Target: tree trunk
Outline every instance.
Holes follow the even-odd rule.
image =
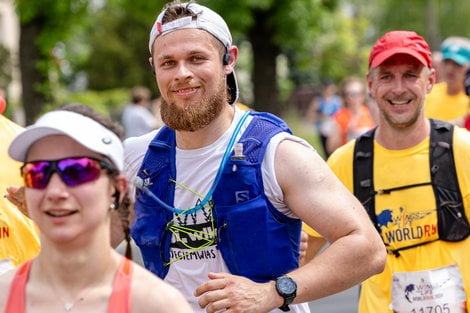
[[[281,110],[278,98],[278,90],[276,70],[276,59],[279,53],[280,49],[273,41],[272,35],[275,33],[268,24],[269,11],[254,11],[255,24],[249,32],[249,38],[252,44],[253,56],[253,69],[252,78],[254,94],[254,109],[258,111],[264,111],[276,114],[280,114]]]
[[[25,111],[25,120],[28,125],[34,122],[37,117],[40,113],[45,104],[46,100],[45,94],[40,90],[47,80],[46,75],[39,70],[38,63],[42,58],[41,52],[36,42],[37,39],[42,27],[42,23],[37,19],[25,24],[20,25],[20,45],[19,49],[20,55],[20,65],[22,81],[22,93],[23,107]]]
[[[439,51],[441,42],[440,41],[439,23],[438,12],[438,6],[435,0],[429,0],[426,5],[426,29],[428,41],[430,43],[430,47],[432,51]]]

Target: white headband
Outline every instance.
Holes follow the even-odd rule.
[[[157,37],[175,30],[182,29],[201,29],[207,31],[220,41],[227,49],[232,45],[232,37],[229,29],[226,23],[222,17],[211,9],[195,3],[181,3],[177,6],[185,7],[194,12],[194,16],[186,16],[164,24],[161,23],[166,12],[165,10],[160,13],[155,22],[150,33],[149,44],[149,51],[152,52],[152,45]]]

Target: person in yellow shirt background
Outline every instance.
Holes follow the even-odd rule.
[[[388,256],[385,270],[362,283],[358,309],[358,313],[409,313],[428,312],[465,313],[470,312],[470,227],[468,220],[470,216],[470,132],[442,121],[431,121],[424,116],[422,107],[435,82],[435,74],[428,45],[423,38],[414,32],[406,31],[392,31],[379,38],[371,50],[367,77],[369,89],[379,111],[378,127],[339,148],[328,158],[328,163],[335,174],[363,203],[387,247]]]
[[[39,240],[39,233],[34,223],[22,213],[9,201],[3,195],[0,198],[0,274],[7,271],[36,256],[40,249]],[[0,190],[5,193],[8,186],[13,185],[23,185],[20,173],[20,169],[21,163],[15,161],[8,156],[7,151],[9,145],[12,140],[23,128],[10,120],[0,113]],[[0,103],[5,103],[5,101],[0,95]]]
[[[434,86],[430,94],[427,96],[424,108],[425,117],[447,121],[459,126],[463,126],[464,119],[469,112],[469,97],[466,95],[464,85],[465,74],[470,64],[470,39],[462,37],[449,37],[442,43],[441,48],[442,61],[440,65],[440,74],[442,81]]]

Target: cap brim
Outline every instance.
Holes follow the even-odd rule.
[[[35,127],[33,128],[27,129],[15,137],[11,143],[8,151],[9,155],[14,159],[21,162],[25,162],[27,154],[31,145],[40,139],[48,136],[57,135],[67,135],[62,131],[60,131],[54,128],[46,127]]]
[[[388,59],[393,56],[397,54],[406,54],[411,56],[415,58],[421,63],[426,66],[428,66],[427,60],[419,53],[416,51],[406,48],[400,47],[398,48],[397,48],[385,50],[381,53],[376,56],[372,61],[370,65],[371,68],[375,68],[379,66]]]
[[[227,80],[227,84],[228,100],[229,104],[234,104],[238,100],[239,94],[238,84],[237,81],[235,71],[232,71],[229,75],[228,73],[226,80]]]
[[[460,65],[464,66],[469,63],[469,60],[465,57],[459,54],[452,53],[446,52],[448,53],[442,53],[442,59],[444,60],[449,59],[455,62]]]

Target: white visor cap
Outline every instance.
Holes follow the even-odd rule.
[[[69,111],[56,110],[46,113],[41,117],[32,125],[28,127],[14,138],[9,147],[8,153],[14,159],[21,162],[25,162],[27,154],[32,144],[45,137],[55,135],[64,135],[73,139],[85,147],[110,159],[115,166],[119,171],[123,171],[124,161],[124,153],[123,144],[116,134],[92,119],[81,114]]]

